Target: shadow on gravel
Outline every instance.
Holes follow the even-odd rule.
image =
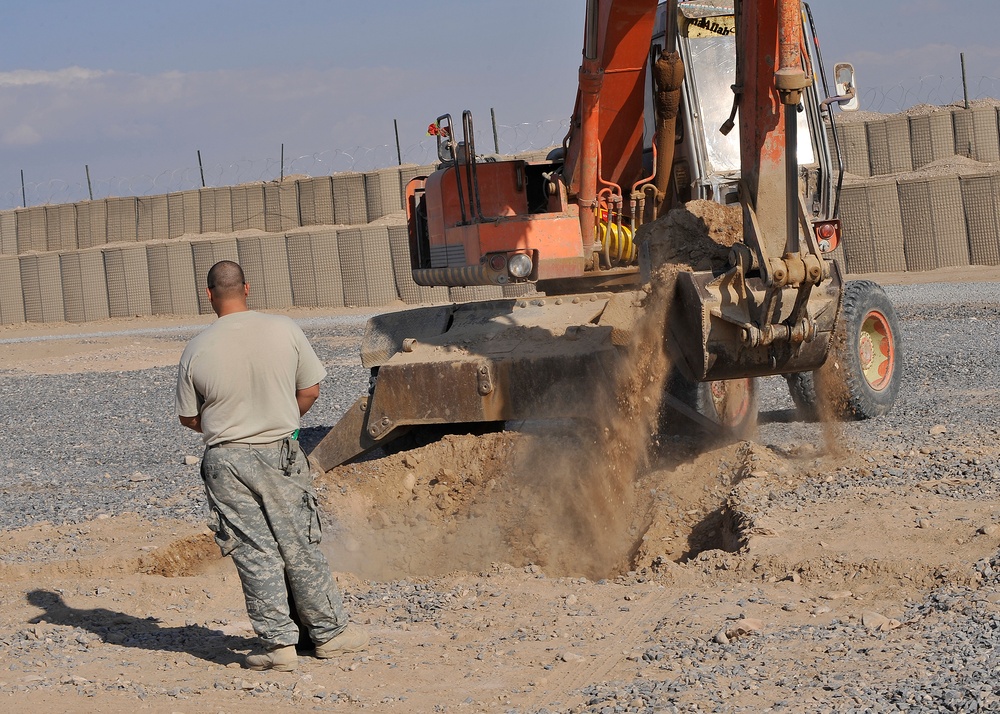
[[[30,604],[45,611],[29,621],[34,625],[42,622],[87,630],[108,644],[157,651],[183,653],[224,666],[234,662],[242,662],[243,657],[233,651],[251,649],[256,643],[255,639],[230,635],[198,625],[178,627],[162,627],[155,618],[141,618],[104,608],[79,609],[68,606],[58,593],[44,590],[32,590],[25,598]]]
[[[790,423],[810,421],[815,421],[805,419],[794,409],[776,409],[778,410],[761,411],[758,416],[758,424],[779,423]]]
[[[299,438],[300,446],[306,454],[310,453],[315,447],[326,435],[332,428],[328,426],[319,426],[317,427],[303,427],[300,431]]]

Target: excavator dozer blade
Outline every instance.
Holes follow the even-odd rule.
[[[374,371],[372,393],[359,399],[309,455],[315,465],[326,471],[387,443],[415,426],[442,424],[468,424],[525,420],[579,418],[597,392],[608,388],[632,324],[641,310],[639,293],[625,293],[498,301],[419,309],[372,318],[362,345],[363,363]]]
[[[368,395],[357,399],[340,420],[309,453],[309,459],[315,467],[324,472],[361,454],[375,447],[378,443],[369,437],[367,431]]]

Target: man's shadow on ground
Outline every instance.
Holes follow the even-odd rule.
[[[175,627],[163,627],[155,617],[141,618],[104,608],[80,609],[68,606],[59,593],[43,590],[32,590],[25,596],[28,603],[45,611],[28,622],[35,624],[43,622],[88,630],[106,643],[155,651],[183,653],[221,665],[242,661],[243,656],[235,654],[234,650],[248,650],[257,643],[254,638],[230,635],[198,625]]]

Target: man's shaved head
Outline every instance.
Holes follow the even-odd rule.
[[[242,269],[236,262],[225,260],[216,263],[208,272],[207,285],[216,297],[227,298],[242,295],[244,291],[245,277]]]

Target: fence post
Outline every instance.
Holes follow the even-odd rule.
[[[398,165],[402,165],[400,145],[398,128],[398,124],[396,119],[393,120],[394,127],[396,144]]]
[[[24,176],[24,172],[22,168],[20,171],[21,180],[22,196],[22,206],[26,208],[26,198]]]
[[[497,130],[496,119],[494,110],[495,109],[491,107],[490,111],[492,124],[494,143],[495,153],[499,155],[498,136]]]
[[[200,150],[197,150],[197,155],[200,173],[201,179],[201,185],[203,189],[205,186],[205,181],[202,160]]]
[[[964,53],[960,53],[964,99],[964,105],[966,110],[970,109],[969,108],[969,104],[967,84],[966,77],[966,71]]]
[[[87,181],[89,198],[92,202],[93,196],[91,180],[89,172],[89,165],[85,165],[85,169]]]

